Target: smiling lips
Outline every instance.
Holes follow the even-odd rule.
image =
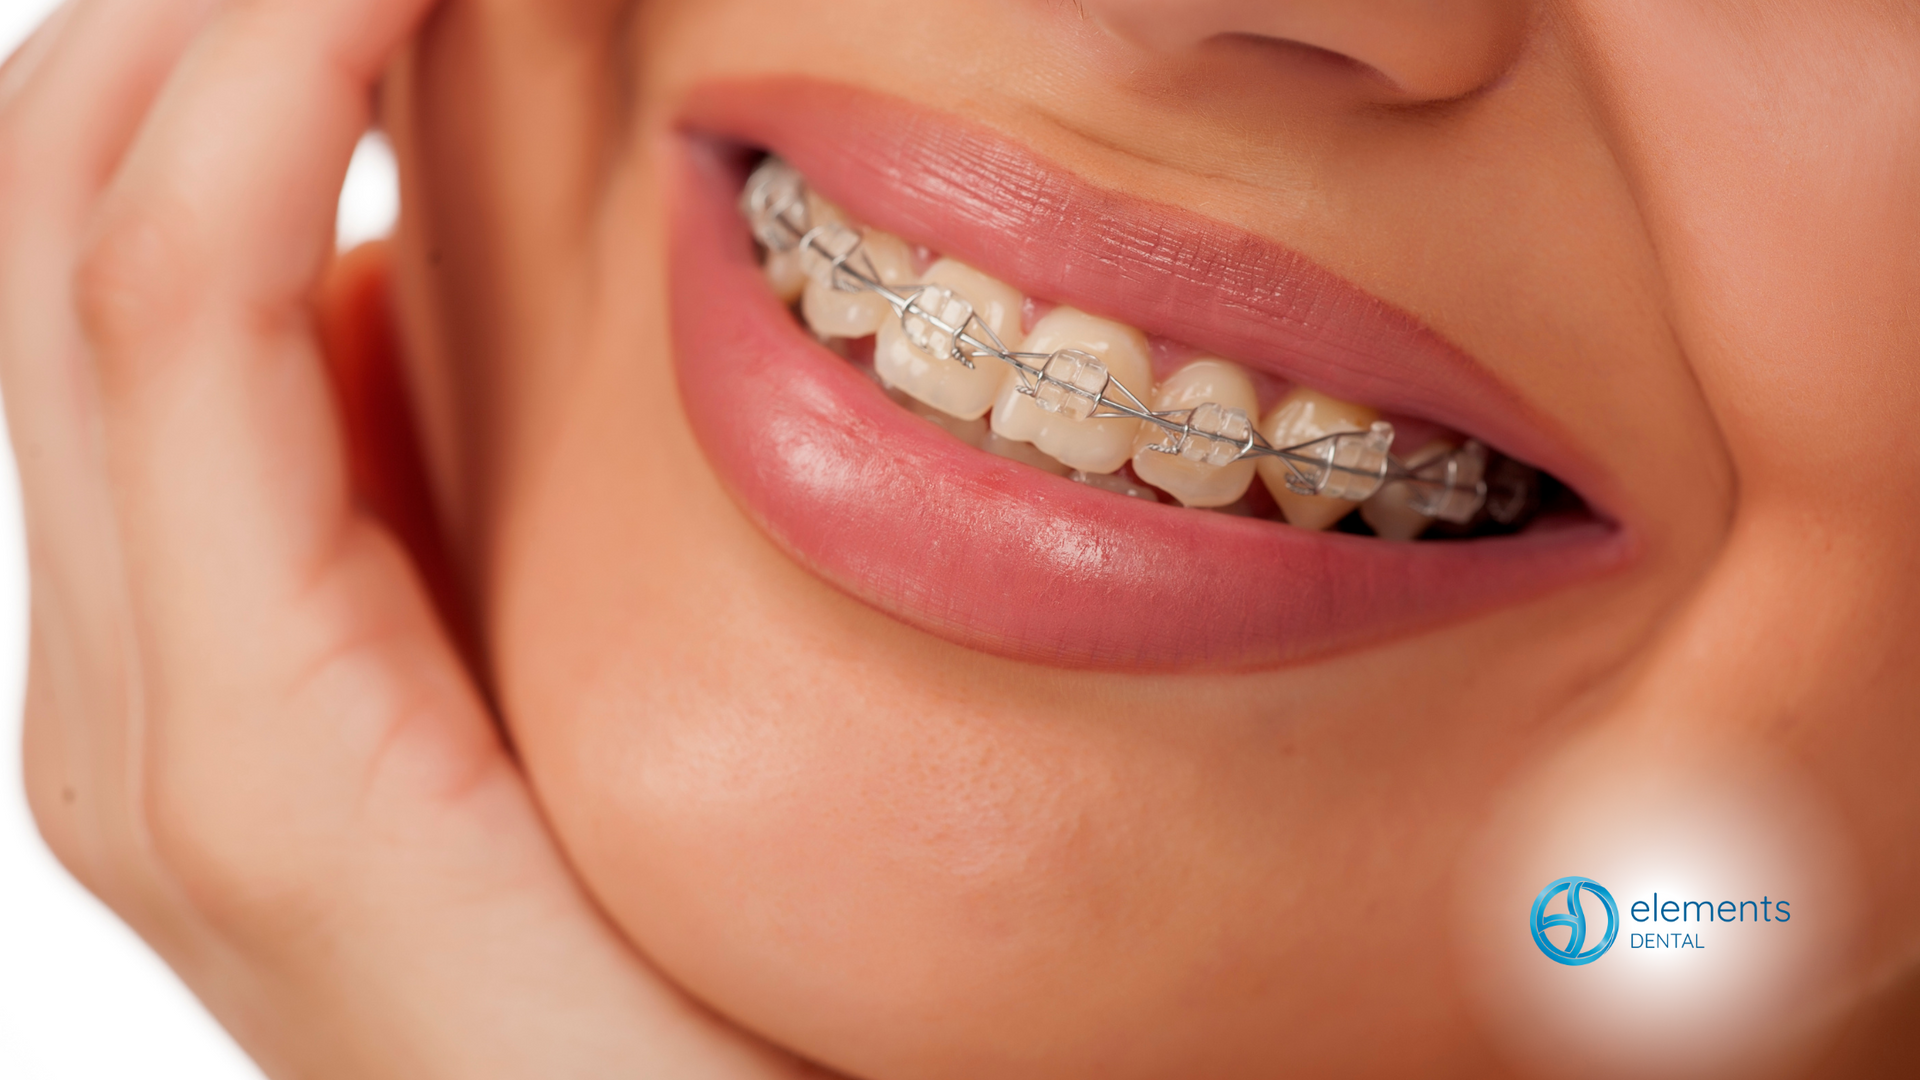
[[[674,218],[672,311],[677,375],[688,418],[711,463],[746,510],[792,556],[838,587],[913,625],[957,643],[1005,656],[1062,666],[1156,670],[1261,668],[1326,654],[1523,600],[1623,564],[1631,547],[1624,529],[1593,520],[1535,527],[1522,535],[1446,544],[1398,544],[1120,498],[972,448],[896,406],[868,377],[813,342],[770,290],[732,200],[743,178],[737,144],[769,146],[877,225],[933,246],[1029,293],[1094,312],[1125,313],[1130,324],[1386,410],[1428,416],[1576,481],[1592,470],[1526,420],[1526,407],[1478,366],[1409,318],[1276,244],[1176,210],[1100,190],[960,121],[875,95],[801,80],[710,89],[693,103]]]

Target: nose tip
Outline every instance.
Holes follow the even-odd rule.
[[[1344,57],[1379,75],[1389,91],[1385,96],[1400,101],[1446,100],[1466,95],[1498,79],[1511,63],[1522,42],[1530,15],[1529,0],[1080,0],[1084,10],[1110,32],[1142,48],[1166,54],[1190,50],[1220,38],[1258,38],[1301,45]]]

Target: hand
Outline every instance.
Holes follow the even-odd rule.
[[[0,73],[0,370],[27,506],[33,601],[26,746],[29,798],[48,841],[67,866],[155,946],[272,1075],[351,1077],[794,1076],[809,1071],[726,1027],[668,986],[605,922],[570,874],[401,544],[355,500],[312,307],[331,257],[333,205],[379,71],[424,13],[424,0],[73,0]]]

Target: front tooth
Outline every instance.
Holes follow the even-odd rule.
[[[1284,449],[1339,432],[1365,432],[1378,417],[1377,411],[1300,387],[1289,392],[1263,422],[1260,429],[1272,447]],[[1287,488],[1288,466],[1281,459],[1263,455],[1259,460],[1258,471],[1289,524],[1312,530],[1325,530],[1352,511],[1356,503],[1335,497],[1298,495]]]
[[[1361,516],[1377,535],[1385,539],[1406,541],[1415,539],[1433,523],[1434,519],[1414,509],[1412,503],[1415,492],[1412,485],[1399,481],[1392,481],[1382,486],[1380,490],[1360,505]],[[1454,443],[1444,440],[1435,440],[1425,446],[1405,462],[1409,468],[1417,468],[1442,457],[1456,448]]]
[[[1074,470],[1045,453],[1030,443],[1006,438],[993,431],[988,431],[979,447],[991,454],[1019,462],[1055,475],[1065,476]]]
[[[887,388],[886,392],[890,398],[915,415],[934,424],[968,445],[980,449],[989,437],[987,422],[982,418],[965,419],[957,417],[912,398],[895,388]]]
[[[810,277],[805,286],[801,301],[802,314],[809,327],[822,338],[861,338],[875,333],[893,314],[893,308],[877,294],[866,290],[846,291],[832,287],[831,281]],[[873,229],[866,229],[853,261],[865,273],[864,255],[883,283],[903,283],[911,280],[913,263],[909,247],[896,236]],[[839,224],[836,211],[824,209],[815,212],[813,223],[816,227]]]
[[[1129,417],[1085,419],[1042,409],[1031,396],[1019,392],[1021,381],[1015,377],[1004,384],[993,409],[992,427],[1001,437],[1031,443],[1069,467],[1091,473],[1114,472],[1130,458],[1141,421]],[[1150,364],[1147,340],[1138,330],[1067,307],[1058,307],[1038,321],[1019,349],[1025,353],[1048,354],[1071,349],[1091,354],[1104,363],[1111,377],[1138,394],[1150,385]]]
[[[901,318],[889,317],[878,328],[874,367],[886,385],[900,389],[932,407],[959,418],[973,420],[985,415],[992,407],[1003,386],[1014,374],[1006,364],[992,357],[975,357],[973,369],[947,356],[935,356],[910,342]],[[924,275],[921,283],[950,290],[953,296],[971,305],[972,312],[1010,349],[1018,339],[1023,298],[1018,290],[952,259],[941,258]]]
[[[1220,507],[1241,499],[1255,475],[1256,463],[1249,459],[1219,465],[1152,448],[1165,442],[1165,430],[1144,422],[1135,441],[1134,471],[1144,480],[1172,495],[1184,505],[1192,507]],[[1201,359],[1186,365],[1155,389],[1152,404],[1154,411],[1189,410],[1208,402],[1250,416],[1257,413],[1257,394],[1250,376],[1238,365],[1219,359]],[[1205,456],[1200,446],[1193,447],[1197,456]]]

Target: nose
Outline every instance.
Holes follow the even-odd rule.
[[[1139,46],[1163,53],[1187,52],[1224,38],[1251,38],[1303,46],[1342,56],[1377,74],[1400,100],[1445,100],[1465,95],[1497,79],[1511,61],[1524,36],[1529,16],[1528,0],[1081,0],[1082,9],[1113,33]]]

